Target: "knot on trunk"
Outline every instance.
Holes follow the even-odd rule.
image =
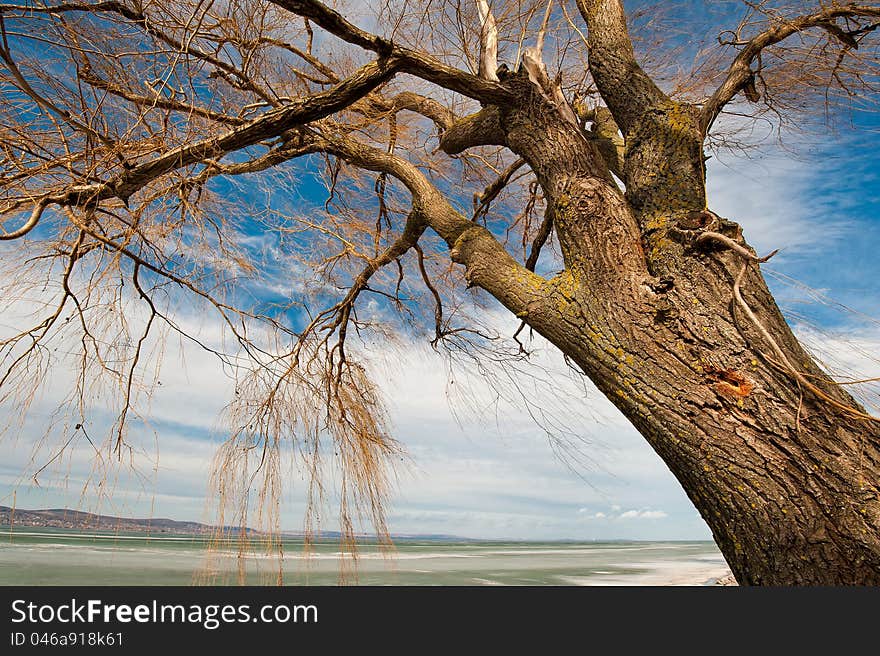
[[[650,305],[653,309],[655,321],[660,322],[666,321],[678,317],[680,313],[677,307],[669,297],[669,292],[673,290],[675,286],[675,280],[673,276],[669,275],[665,275],[658,278],[653,278],[644,283],[649,299]]]

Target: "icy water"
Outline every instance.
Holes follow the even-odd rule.
[[[356,574],[346,579],[361,585],[708,585],[728,571],[724,560],[712,542],[593,542],[585,543],[463,542],[400,540],[390,552],[371,544],[359,545]],[[247,584],[270,584],[278,581],[279,560],[259,552],[259,545],[242,559],[237,558],[237,544],[211,548],[203,537],[96,532],[24,527],[0,527],[0,585],[188,585],[193,583],[236,584],[243,572]],[[350,560],[342,558],[337,542],[319,543],[308,557],[303,554],[301,540],[284,540],[284,555],[280,567],[284,584],[335,585],[340,581],[340,572],[352,572]]]

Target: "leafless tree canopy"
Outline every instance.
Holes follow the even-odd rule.
[[[567,271],[599,272],[599,264],[579,266],[570,226],[559,227],[559,207],[543,163],[518,146],[492,111],[521,101],[523,85],[560,120],[550,128],[583,140],[597,156],[577,163],[579,173],[603,182],[608,206],[634,200],[648,257],[662,243],[638,169],[653,165],[646,154],[630,157],[644,118],[656,107],[686,107],[703,144],[736,143],[733,129],[763,117],[780,126],[836,113],[848,103],[864,107],[877,89],[879,5],[874,2],[775,2],[635,3],[627,18],[620,0],[511,1],[449,0],[320,3],[316,0],[126,0],[0,3],[0,249],[3,271],[0,298],[17,325],[0,336],[0,400],[24,413],[54,366],[76,366],[79,375],[69,406],[76,422],[96,394],[119,413],[110,436],[95,448],[106,458],[126,456],[126,425],[144,414],[163,339],[199,340],[180,316],[209,309],[234,341],[223,348],[205,343],[237,385],[228,413],[233,433],[218,457],[216,488],[221,496],[240,497],[259,479],[267,496],[278,495],[278,444],[292,441],[312,479],[312,501],[321,504],[321,450],[327,436],[342,473],[343,529],[353,533],[358,517],[367,516],[381,535],[391,460],[400,450],[388,432],[382,400],[370,375],[367,344],[389,343],[399,336],[426,338],[439,350],[479,362],[527,358],[526,332],[501,340],[487,318],[496,299],[540,332],[542,323],[529,320],[548,284],[563,293]],[[667,260],[658,257],[647,269],[662,282]],[[787,357],[772,350],[766,349],[782,368]]]

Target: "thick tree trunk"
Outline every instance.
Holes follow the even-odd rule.
[[[802,389],[771,355],[760,334],[731,301],[735,272],[743,265],[730,252],[695,256],[691,269],[677,276],[660,311],[647,290],[614,299],[597,313],[591,300],[576,301],[582,325],[569,324],[563,349],[635,425],[676,476],[709,526],[740,584],[880,584],[880,489],[880,432],[878,424],[851,416]],[[784,339],[787,358],[815,376],[812,380],[830,396],[855,408],[854,402],[828,382],[791,335],[757,271],[752,271],[743,283],[743,293],[755,313],[777,339]]]
[[[510,308],[571,358],[636,427],[673,472],[708,525],[740,584],[880,584],[880,423],[860,416],[863,410],[822,372],[794,337],[769,292],[756,263],[747,256],[738,226],[705,211],[704,173],[697,112],[666,102],[646,111],[627,139],[627,195],[619,190],[602,162],[599,146],[574,128],[517,76],[503,81],[521,92],[523,102],[504,108],[488,107],[445,136],[443,148],[453,153],[482,135],[482,143],[503,143],[531,164],[544,191],[562,248],[566,270],[535,293],[551,302]],[[696,239],[710,229],[742,245],[742,254],[717,240]],[[735,298],[735,285],[741,290],[741,302]]]
[[[582,325],[570,324],[562,348],[635,425],[674,473],[709,526],[740,584],[880,584],[880,425],[848,415],[799,385],[771,354],[761,335],[731,300],[734,277],[742,265],[738,256],[726,252],[696,255],[689,270],[680,272],[659,311],[653,293],[643,290],[613,299],[597,312],[590,298],[576,301]],[[793,338],[756,269],[742,282],[743,294],[761,322],[781,342],[790,362],[797,363],[826,394],[855,409],[857,404],[828,381]]]

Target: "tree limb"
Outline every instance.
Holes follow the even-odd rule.
[[[469,148],[484,145],[506,145],[506,136],[501,124],[501,114],[498,106],[490,105],[475,113],[460,119],[450,126],[440,139],[439,147],[444,152],[450,155],[456,155]]]
[[[43,212],[48,204],[45,199],[41,199],[36,204],[27,222],[19,228],[12,232],[0,234],[0,240],[11,240],[19,238],[27,234],[38,224]]]
[[[359,167],[392,175],[402,182],[410,191],[413,197],[413,211],[423,215],[427,224],[448,244],[452,261],[466,266],[465,277],[469,285],[475,285],[484,289],[519,316],[534,315],[539,324],[540,309],[547,306],[546,280],[517,262],[487,229],[474,223],[456,211],[441,192],[410,162],[400,157],[340,135],[322,136],[316,137],[324,140],[323,149]]]
[[[533,240],[529,254],[525,264],[526,268],[531,271],[534,271],[540,256],[541,250],[547,241],[553,229],[554,218],[552,206],[548,205],[542,222]]]
[[[817,12],[784,21],[762,32],[748,41],[732,63],[723,82],[703,105],[701,123],[704,133],[708,131],[724,107],[729,102],[741,91],[749,90],[753,80],[752,64],[765,48],[774,45],[795,34],[813,28],[821,28],[842,42],[845,47],[852,47],[848,41],[841,37],[842,30],[833,22],[838,18],[880,17],[880,8],[863,5],[849,4],[838,6],[832,6]]]
[[[180,112],[209,119],[216,122],[234,125],[241,125],[247,123],[246,119],[230,116],[216,111],[164,97],[158,94],[147,96],[134,93],[118,84],[101,78],[88,68],[80,72],[79,79],[96,89],[100,89],[143,108],[157,108]]]
[[[391,41],[360,29],[345,19],[342,15],[316,0],[269,0],[274,4],[293,13],[306,18],[343,40],[381,55],[392,56],[399,60],[401,70],[471,98],[484,102],[502,102],[510,99],[510,93],[501,85],[449,66],[427,54],[397,45]]]
[[[621,0],[577,0],[577,6],[588,27],[589,67],[600,93],[625,135],[647,109],[667,98],[638,64],[627,28],[625,11]]]
[[[438,101],[414,92],[404,91],[389,98],[385,98],[376,93],[371,94],[360,101],[359,105],[366,106],[372,111],[378,113],[394,113],[405,110],[420,114],[434,122],[442,133],[450,128],[455,121],[454,113]]]
[[[482,215],[484,215],[488,212],[489,206],[498,196],[510,181],[514,174],[526,163],[524,159],[519,158],[510,165],[491,183],[486,187],[482,193],[475,194],[474,199],[475,208],[472,220],[475,221]]]
[[[392,76],[397,69],[397,62],[391,58],[384,58],[364,66],[344,81],[329,90],[312,95],[270,111],[247,123],[221,135],[179,147],[165,154],[130,169],[108,182],[76,186],[61,194],[46,197],[46,202],[62,205],[77,205],[96,202],[115,197],[125,200],[150,182],[171,171],[253,145],[265,139],[278,136],[293,128],[337,112],[368,93]]]

